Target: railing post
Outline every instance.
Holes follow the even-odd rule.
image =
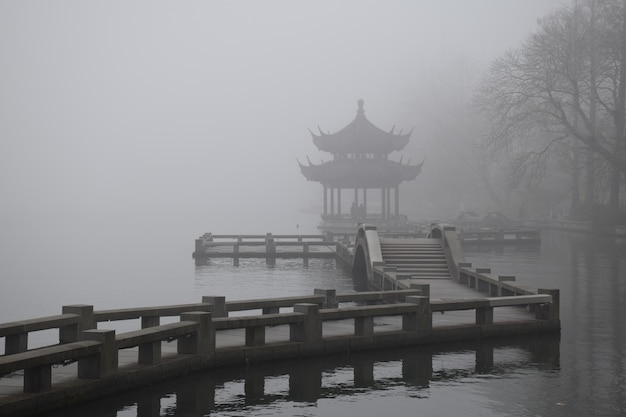
[[[516,278],[515,276],[509,275],[499,275],[498,278],[499,283],[498,288],[498,296],[508,295],[509,294],[504,294],[502,288],[502,283],[505,282],[514,282]]]
[[[280,313],[280,307],[266,307],[262,308],[262,313],[263,315],[270,314],[276,314]]]
[[[254,326],[250,327],[245,327],[245,346],[261,346],[265,344],[265,326]]]
[[[411,331],[432,330],[432,314],[429,297],[425,296],[409,296],[405,298],[407,303],[416,304],[416,309],[414,313],[406,314],[402,316],[402,329],[406,331]]]
[[[225,296],[202,296],[202,303],[209,304],[213,306],[212,316],[215,318],[228,317],[228,313],[226,309]]]
[[[81,332],[80,336],[81,340],[93,340],[100,341],[102,344],[100,353],[80,360],[78,362],[78,378],[101,378],[113,374],[118,369],[118,353],[116,343],[115,330],[93,329]]]
[[[290,324],[290,340],[300,342],[313,343],[320,342],[322,338],[322,325],[318,305],[310,303],[301,303],[297,304],[294,304],[294,312],[306,314],[303,322]]]
[[[484,288],[484,283],[481,277],[479,276],[482,274],[490,274],[491,272],[491,268],[477,268],[475,269],[476,275],[475,280],[475,284],[473,288],[477,290],[489,293],[489,285],[487,285],[487,290],[485,291]],[[482,283],[483,285],[480,284]]]
[[[23,391],[26,393],[36,393],[50,390],[51,386],[51,365],[47,364],[31,368],[24,369],[23,386]]]
[[[460,284],[468,285],[469,281],[467,274],[466,274],[460,270],[463,268],[471,268],[472,264],[468,262],[459,262],[457,266],[458,266],[458,280]]]
[[[28,332],[24,332],[22,333],[7,335],[5,338],[5,354],[7,355],[28,351]]]
[[[198,323],[197,331],[189,337],[178,339],[177,351],[181,354],[196,354],[204,357],[210,359],[214,357],[215,349],[215,330],[212,323],[212,313],[208,312],[189,312],[181,314],[181,321],[193,321]]]
[[[141,327],[142,329],[152,327],[159,326],[160,324],[160,316],[142,316],[141,319]]]
[[[354,334],[358,336],[369,336],[373,335],[374,331],[374,320],[371,316],[369,317],[356,317],[354,320]]]
[[[476,311],[476,324],[479,325],[488,325],[493,324],[493,307],[486,307],[482,308],[477,308]]]
[[[197,256],[201,256],[203,253],[204,255],[204,240],[201,238],[195,240],[195,255]]]
[[[266,254],[268,255],[277,253],[276,252],[276,246],[275,241],[272,235],[272,233],[267,233],[266,236]]]
[[[535,317],[538,319],[553,321],[560,321],[560,290],[556,289],[538,289],[538,294],[548,294],[552,296],[552,303],[543,305],[535,305]]]
[[[338,307],[338,303],[336,299],[336,290],[334,289],[314,289],[314,294],[317,295],[323,295],[325,298],[324,304],[323,304],[322,308],[336,308]]]
[[[138,363],[143,364],[154,364],[159,362],[161,358],[161,340],[140,344],[138,347]],[[141,329],[157,326],[160,324],[160,316],[141,316]]]
[[[410,289],[415,289],[420,291],[420,295],[424,297],[430,297],[430,285],[428,284],[414,284],[414,283],[410,285]]]
[[[60,343],[66,343],[78,341],[80,337],[80,332],[96,328],[93,317],[93,305],[88,305],[79,304],[75,305],[67,305],[62,307],[62,314],[75,314],[80,316],[79,323],[66,326],[59,328],[59,339]]]

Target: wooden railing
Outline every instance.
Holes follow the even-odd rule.
[[[521,305],[540,306],[535,309],[536,319],[551,322],[553,328],[558,327],[558,291],[554,290],[549,294],[500,297],[451,301],[430,301],[429,296],[419,295],[429,291],[425,288],[398,291],[338,294],[333,290],[316,290],[317,295],[258,300],[224,301],[223,297],[203,297],[203,303],[168,306],[96,311],[90,306],[67,306],[63,309],[80,311],[84,314],[66,314],[29,320],[27,326],[21,322],[7,323],[0,326],[0,336],[4,337],[47,328],[66,329],[70,326],[80,329],[79,340],[41,348],[8,353],[0,357],[0,375],[24,369],[24,392],[39,392],[51,389],[51,368],[55,365],[78,361],[77,378],[101,378],[118,373],[118,350],[139,347],[138,363],[152,365],[161,362],[161,341],[177,340],[177,354],[197,356],[205,365],[221,351],[216,350],[216,332],[235,329],[245,329],[244,349],[265,346],[266,328],[284,325],[290,326],[289,339],[282,343],[305,343],[294,355],[323,355],[330,345],[326,345],[323,330],[323,322],[353,319],[353,331],[347,335],[351,349],[378,347],[372,336],[385,333],[374,326],[374,318],[382,316],[398,316],[402,318],[401,333],[389,343],[416,343],[424,337],[428,338],[433,328],[432,312],[476,310],[476,326],[494,329],[493,310],[498,307]],[[83,328],[105,320],[123,320],[142,318],[142,329],[116,334],[114,330]],[[226,317],[229,311],[257,310],[261,309],[267,314],[232,317]],[[180,317],[180,322],[158,325],[159,317],[172,315]],[[352,303],[357,302],[380,303],[375,305],[354,305],[339,307],[339,303]],[[279,307],[291,307],[294,311],[279,313]]]
[[[490,242],[499,243],[513,242],[517,243],[532,242],[540,242],[540,231],[537,229],[529,229],[499,228],[497,229],[467,229],[459,232],[461,240],[466,243],[486,243]]]
[[[231,257],[236,259],[242,257],[264,257],[268,258],[287,257],[301,257],[306,259],[310,257],[334,257],[334,251],[309,251],[315,246],[335,248],[337,242],[336,238],[331,234],[308,235],[276,235],[269,233],[262,235],[242,235],[230,234],[216,235],[207,233],[195,240],[195,248],[193,256],[200,265],[205,259],[215,257]]]

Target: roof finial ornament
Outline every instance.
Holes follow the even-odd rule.
[[[358,106],[357,114],[362,115],[364,114],[364,110],[363,105],[364,105],[364,101],[363,99],[359,99],[357,102]]]

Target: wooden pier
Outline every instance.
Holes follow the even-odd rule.
[[[512,244],[539,243],[541,240],[540,230],[529,228],[467,228],[458,231],[460,240],[465,244]]]
[[[302,258],[306,261],[313,258],[335,258],[336,241],[331,234],[315,235],[274,235],[270,233],[263,235],[215,235],[208,232],[195,240],[195,249],[192,255],[197,265],[201,265],[211,258],[233,258],[236,265],[239,258],[266,258],[269,264],[279,258]]]
[[[533,295],[525,297],[480,297],[480,293],[461,287],[453,289],[438,286],[432,290],[425,288],[410,290],[339,294],[331,290],[316,290],[314,295],[258,300],[227,301],[222,297],[204,297],[202,303],[100,311],[94,311],[91,305],[64,306],[61,315],[0,325],[0,335],[6,338],[6,354],[0,358],[0,415],[36,415],[44,411],[99,397],[196,370],[258,362],[346,353],[366,350],[534,333],[549,333],[558,329],[557,302],[551,295]],[[27,350],[28,332],[58,327],[60,343],[33,350]],[[141,318],[142,329],[118,334],[113,330],[97,329],[112,320],[127,320]],[[446,299],[431,299],[422,295],[422,291],[446,294]],[[179,316],[181,321],[159,325],[160,317]],[[261,314],[230,317],[229,313],[260,310]],[[520,304],[543,307],[533,313],[519,308]]]
[[[393,238],[379,236],[375,227],[360,225],[355,238],[334,240],[335,256],[369,281],[378,291],[338,294],[332,289],[317,289],[311,294],[277,298],[246,300],[227,300],[222,296],[205,296],[197,303],[97,311],[90,305],[63,306],[59,315],[0,324],[0,338],[5,338],[5,354],[0,357],[0,416],[29,416],[199,370],[291,359],[299,359],[397,347],[480,340],[509,336],[554,333],[560,332],[559,291],[554,289],[533,289],[517,284],[512,276],[493,275],[488,268],[474,268],[465,261],[456,231],[444,226],[434,226],[428,238]],[[58,328],[58,343],[35,349],[28,349],[28,333]],[[140,319],[140,328],[119,334],[106,328],[106,322]]]

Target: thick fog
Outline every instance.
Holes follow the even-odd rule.
[[[217,1],[76,1],[5,1],[0,4],[0,190],[2,194],[0,213],[5,248],[21,239],[25,246],[34,244],[53,225],[99,233],[110,227],[180,227],[190,238],[205,232],[314,232],[320,215],[308,213],[310,207],[320,207],[321,185],[305,181],[295,160],[317,162],[332,158],[314,148],[308,129],[338,130],[354,119],[357,99],[365,99],[365,115],[382,129],[415,129],[410,145],[415,157],[429,154],[432,143],[421,136],[416,114],[425,110],[415,106],[413,98],[424,86],[425,75],[436,73],[460,60],[483,70],[492,59],[518,44],[535,28],[536,20],[560,4],[556,1],[539,0],[363,1]],[[427,159],[424,172],[437,161]],[[419,190],[422,175],[414,183]]]

